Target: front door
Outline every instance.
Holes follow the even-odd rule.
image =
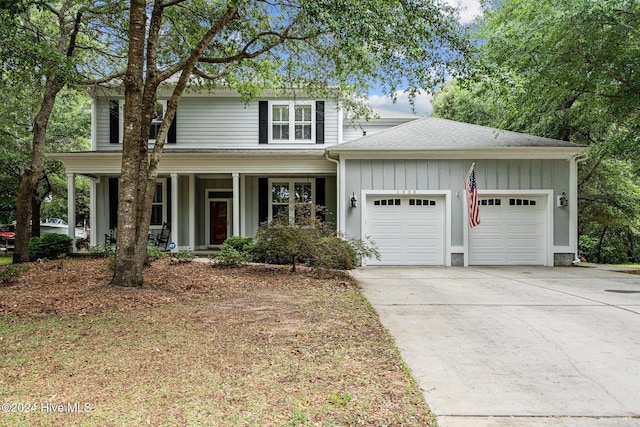
[[[222,201],[210,201],[209,212],[210,210],[210,236],[209,245],[222,245],[228,236],[229,222],[229,203],[226,199]]]

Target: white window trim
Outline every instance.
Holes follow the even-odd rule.
[[[157,100],[156,103],[160,103],[162,105],[163,111],[163,120],[166,115],[167,107],[167,100]],[[152,119],[152,125],[155,124],[161,125],[162,121],[156,121]],[[155,143],[155,139],[149,139],[149,143]]]
[[[163,224],[167,222],[167,178],[161,178],[156,180],[156,185],[159,184],[162,186],[162,203],[152,203],[152,205],[162,205],[162,220],[160,224],[150,224],[150,228],[161,228]]]
[[[316,122],[315,118],[316,114],[314,101],[269,101],[268,110],[268,140],[270,144],[315,144],[315,130]],[[311,138],[309,139],[299,140],[295,139],[295,107],[300,105],[307,105],[311,107]],[[285,105],[289,107],[289,139],[287,140],[273,138],[273,106],[280,106]]]
[[[311,193],[312,215],[314,212],[313,207],[315,207],[316,194],[315,183],[315,178],[292,178],[286,177],[284,178],[270,178],[268,182],[269,195],[268,214],[268,219],[270,222],[273,218],[273,184],[282,184],[287,183],[289,186],[289,219],[291,222],[295,222],[295,198],[294,191],[291,191],[292,187],[297,183],[311,183]]]

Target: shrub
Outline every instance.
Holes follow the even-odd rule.
[[[147,259],[145,263],[145,265],[149,266],[152,263],[167,255],[161,249],[156,246],[152,244],[148,244],[147,247]]]
[[[246,253],[240,252],[230,245],[223,244],[220,250],[209,255],[209,259],[213,261],[214,265],[218,265],[230,267],[240,266],[252,260],[250,255]]]
[[[349,270],[355,268],[358,262],[358,256],[348,241],[336,236],[325,237],[315,244],[310,254],[307,264],[313,267],[342,270]]]
[[[254,238],[249,237],[233,236],[226,239],[223,244],[231,247],[240,253],[249,255],[252,259],[256,246],[256,244],[253,239]]]
[[[195,259],[197,258],[197,257],[194,252],[190,249],[183,249],[174,254],[171,260],[176,260],[173,262],[183,263],[187,263],[191,262]]]
[[[115,250],[112,246],[108,245],[104,244],[106,245],[96,245],[89,248],[89,252],[95,257],[105,257],[114,256],[115,254]]]
[[[295,271],[297,263],[304,262],[313,267],[337,269],[345,270],[355,268],[363,257],[369,258],[374,257],[379,259],[379,253],[373,241],[368,237],[364,240],[352,238],[345,239],[340,235],[327,223],[319,219],[317,215],[307,215],[303,221],[290,222],[288,213],[261,224],[258,230],[254,252],[255,261],[276,264],[291,264],[291,271]]]
[[[29,240],[29,255],[31,262],[40,259],[55,259],[65,255],[68,253],[72,240],[70,237],[60,234],[46,234],[41,237],[34,237]]]
[[[22,274],[28,271],[29,267],[23,264],[13,264],[7,266],[0,271],[0,284],[8,284],[12,282]]]

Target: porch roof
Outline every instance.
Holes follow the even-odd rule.
[[[171,147],[164,150],[159,166],[159,174],[200,174],[223,173],[268,174],[298,174],[305,173],[336,174],[336,165],[325,158],[325,147],[317,147],[305,149],[295,148],[220,149],[178,149]],[[68,173],[84,175],[119,175],[121,170],[122,156],[122,150],[96,151],[47,153],[47,157],[63,162]]]

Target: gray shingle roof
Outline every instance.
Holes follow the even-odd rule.
[[[364,137],[328,148],[328,151],[358,151],[449,150],[455,150],[479,148],[512,148],[549,147],[581,148],[580,145],[558,140],[491,128],[477,125],[430,117],[416,120]]]

